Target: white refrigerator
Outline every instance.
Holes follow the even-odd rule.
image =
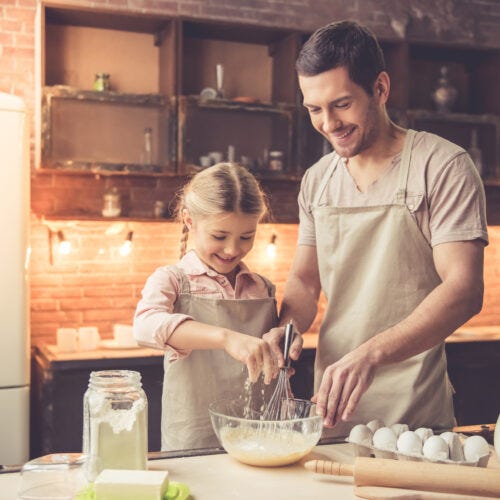
[[[28,119],[24,102],[18,97],[0,92],[0,293],[0,465],[10,465],[23,463],[29,459],[29,406],[30,356],[29,304],[28,269],[30,252],[29,243],[29,181],[30,177]]]

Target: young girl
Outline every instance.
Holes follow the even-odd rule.
[[[259,337],[277,325],[276,302],[274,296],[274,286],[265,278],[249,271],[242,260],[252,248],[258,223],[266,212],[265,198],[255,178],[244,168],[236,164],[221,163],[197,173],[183,189],[177,211],[178,216],[183,224],[181,243],[181,260],[175,265],[158,268],[147,280],[134,319],[134,337],[142,345],[166,350],[162,405],[162,450],[201,448],[218,445],[208,414],[208,404],[221,398],[235,399],[243,394],[247,366],[249,378],[255,382],[262,371],[266,385],[278,374],[277,361],[269,345]],[[188,234],[195,249],[186,254]]]

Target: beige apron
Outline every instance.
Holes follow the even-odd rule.
[[[244,396],[244,388],[247,377],[247,369],[245,365],[237,361],[222,350],[193,350],[188,357],[171,363],[166,355],[164,363],[164,377],[162,403],[162,450],[177,450],[219,446],[210,421],[208,410],[209,404],[219,399],[226,398],[235,399]],[[180,269],[176,268],[181,276],[181,292],[174,306],[174,312],[190,315],[197,321],[223,327],[254,336],[258,338],[278,324],[274,286],[264,278],[269,290],[269,297],[260,299],[211,299],[191,295],[187,277]],[[269,386],[264,390],[261,376],[259,382],[252,387],[252,397],[268,397]],[[259,402],[252,401],[252,406],[259,405]]]
[[[321,327],[315,363],[315,393],[319,387],[325,368],[338,360],[376,334],[396,324],[408,316],[441,281],[435,269],[431,247],[423,236],[405,203],[407,180],[415,131],[408,130],[401,161],[398,190],[393,204],[367,207],[333,207],[319,201],[340,160],[333,161],[316,195],[313,205],[320,278],[322,289],[328,301],[328,307]],[[324,431],[327,436],[346,436],[353,425],[377,418],[389,425],[396,423],[407,423],[411,430],[420,427],[444,428],[452,426],[454,422],[451,384],[448,379],[444,343],[404,361],[382,367],[377,370],[372,384],[362,397],[350,421],[336,425],[334,429]]]

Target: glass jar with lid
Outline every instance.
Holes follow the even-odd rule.
[[[87,456],[87,476],[89,481],[93,481],[98,474],[104,469],[147,470],[148,441],[147,434],[147,398],[142,388],[140,373],[135,371],[119,370],[102,371],[91,372],[87,391],[84,396],[84,412],[83,451]]]
[[[119,192],[117,188],[113,187],[103,195],[103,200],[102,217],[119,217],[121,214],[121,197]]]

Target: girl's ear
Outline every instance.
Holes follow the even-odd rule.
[[[189,230],[191,230],[192,224],[192,219],[189,213],[188,209],[184,208],[183,210],[182,208],[182,218],[183,222]]]

